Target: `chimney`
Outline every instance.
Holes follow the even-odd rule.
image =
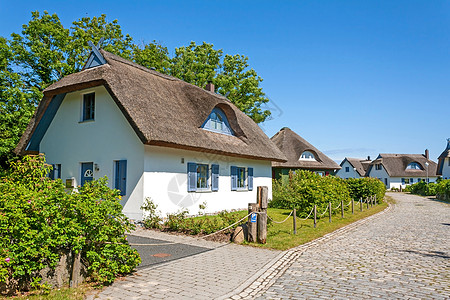
[[[206,90],[214,93],[215,92],[215,88],[214,84],[210,81],[209,81],[206,86],[205,88]]]
[[[368,157],[367,155],[367,160],[370,161],[371,160],[369,155]]]
[[[429,158],[429,150],[427,149],[425,149],[425,156],[428,161]]]

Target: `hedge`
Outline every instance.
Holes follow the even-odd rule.
[[[370,196],[376,195],[377,202],[379,203],[383,200],[385,195],[386,189],[385,185],[377,178],[364,177],[356,179],[351,178],[344,180],[347,184],[350,192],[350,197],[353,199],[358,200],[361,198],[365,199]]]

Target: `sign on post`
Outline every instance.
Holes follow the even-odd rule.
[[[256,213],[252,213],[251,216],[251,223],[256,223],[257,221],[257,214]]]

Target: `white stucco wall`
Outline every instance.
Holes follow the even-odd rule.
[[[78,186],[81,181],[81,162],[92,162],[99,165],[99,171],[94,171],[94,178],[97,179],[106,175],[109,179],[109,186],[114,187],[114,161],[125,159],[127,163],[127,194],[122,198],[123,212],[129,217],[135,219],[141,219],[140,205],[142,205],[143,193],[144,146],[104,87],[97,87],[67,94],[42,140],[40,144],[40,151],[46,155],[47,162],[51,164],[61,164],[62,174],[61,178],[63,181],[74,176]],[[83,94],[95,92],[95,121],[80,122],[81,118]]]
[[[450,179],[450,168],[449,164],[450,158],[445,158],[442,171],[442,178],[445,179]]]
[[[402,178],[408,178],[409,180],[413,179],[413,183],[417,183],[419,179],[419,178],[423,181],[426,181],[426,176],[424,177],[420,176],[420,177],[410,177],[412,176],[406,177],[390,177],[387,173],[383,166],[382,165],[382,170],[375,170],[375,166],[373,166],[369,174],[369,177],[372,177],[381,179],[384,184],[385,182],[385,178],[387,179],[387,183],[386,188],[388,189],[395,188],[399,189],[401,187],[403,190],[408,184],[403,184],[402,182]],[[429,176],[429,182],[435,182],[437,178],[436,176]]]
[[[256,202],[256,196],[257,186],[269,186],[269,199],[272,195],[271,162],[267,161],[252,160],[198,152],[152,146],[145,146],[144,183],[145,181],[144,193],[144,197],[150,197],[164,216],[168,213],[176,212],[184,208],[188,209],[190,214],[197,214],[199,211],[199,204],[206,203],[207,208],[204,212],[215,212],[223,210],[240,209],[244,209],[248,207],[248,203]],[[219,191],[215,192],[187,192],[187,163],[219,164]],[[230,166],[249,167],[254,167],[254,187],[253,191],[231,191],[231,183]]]
[[[353,178],[359,178],[361,177],[359,174],[350,163],[346,160],[342,165],[341,167],[343,167],[336,173],[336,177],[337,176],[344,179]],[[349,172],[346,172],[346,167],[350,168],[349,169]]]

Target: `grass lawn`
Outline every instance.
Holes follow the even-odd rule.
[[[266,244],[246,243],[253,246],[280,250],[284,250],[306,243],[338,229],[344,226],[384,210],[389,205],[385,202],[368,209],[364,205],[362,213],[359,209],[359,204],[355,202],[355,213],[351,215],[351,208],[344,213],[344,218],[342,219],[340,213],[332,216],[332,222],[329,224],[328,212],[323,218],[318,221],[315,229],[311,218],[303,221],[297,218],[297,234],[293,235],[293,219],[291,216],[284,224],[279,224],[273,223],[268,227],[267,242]],[[283,221],[289,214],[291,210],[268,208],[268,215],[276,221]]]
[[[55,289],[51,290],[49,294],[39,294],[38,290],[32,293],[27,293],[22,295],[14,296],[13,299],[17,299],[19,300],[23,299],[38,300],[45,299],[45,300],[49,299],[56,300],[81,300],[85,299],[87,293],[95,288],[91,285],[86,283],[82,283],[79,287],[75,288],[63,287],[59,289]],[[0,296],[0,299],[11,299],[7,298]]]

